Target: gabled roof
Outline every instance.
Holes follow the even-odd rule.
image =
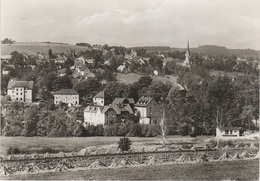
[[[130,104],[134,104],[135,103],[133,99],[134,98],[118,98],[114,99],[115,100],[111,103],[113,104],[115,104],[124,103],[126,101]]]
[[[101,106],[87,106],[87,108],[83,111],[86,112],[97,113],[97,111],[101,112],[103,107]]]
[[[12,89],[16,87],[23,87],[27,89],[33,89],[34,81],[16,81],[12,80],[10,81],[9,81],[8,85],[8,89]]]
[[[140,98],[139,99],[136,103],[135,106],[140,107],[144,107],[148,106],[148,104],[154,99],[150,97],[145,97],[143,96]]]
[[[103,98],[108,97],[107,94],[106,95],[104,91],[100,91],[99,93],[94,96],[94,98]]]
[[[73,89],[62,89],[54,93],[54,95],[57,94],[55,95],[60,94],[74,95],[80,95]]]
[[[85,61],[89,64],[93,64],[94,63],[94,59],[92,58],[88,59],[85,59]]]

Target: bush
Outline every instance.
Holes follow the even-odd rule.
[[[13,154],[20,154],[20,150],[18,148],[14,147],[9,147],[7,150],[7,154],[10,154],[8,155]]]
[[[118,143],[118,149],[119,149],[123,152],[127,152],[131,147],[132,142],[129,138],[125,137],[124,138],[120,138],[120,141]]]

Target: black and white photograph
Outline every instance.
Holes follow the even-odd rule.
[[[260,118],[259,118],[260,0],[31,0],[0,0],[1,69],[0,180],[192,180],[259,180],[259,158]]]

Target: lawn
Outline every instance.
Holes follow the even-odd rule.
[[[6,176],[1,179],[8,180],[12,179],[17,180],[53,180],[51,179],[60,180],[116,180],[174,180],[222,180],[226,179],[233,180],[258,180],[259,176],[259,164],[258,160],[237,160],[235,161],[230,161],[214,162],[190,164],[177,164],[163,165],[141,166],[130,167],[112,168],[97,169],[87,170],[89,169],[81,170],[73,170],[62,172],[56,172],[44,173],[32,174],[20,175]]]

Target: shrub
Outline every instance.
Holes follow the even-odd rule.
[[[9,147],[7,150],[7,154],[10,154],[8,155],[13,154],[20,154],[20,150],[18,148],[14,147]]]
[[[124,152],[128,151],[131,147],[132,142],[129,138],[125,137],[124,138],[120,138],[120,141],[118,143],[118,149],[119,149],[123,152]]]

